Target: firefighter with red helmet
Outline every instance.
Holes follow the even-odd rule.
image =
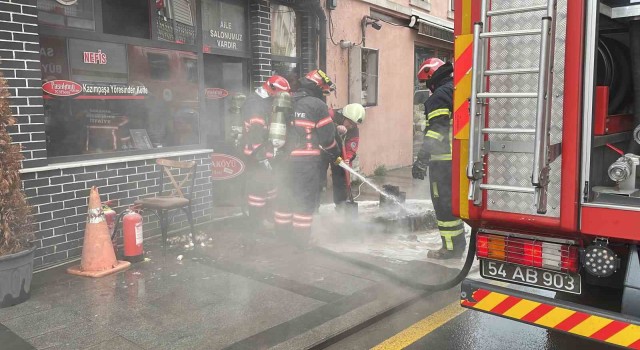
[[[319,170],[323,161],[323,153],[329,155],[334,162],[340,155],[335,139],[335,127],[326,104],[322,98],[330,94],[336,87],[329,77],[321,70],[313,70],[300,80],[300,88],[294,95],[293,114],[287,128],[285,145],[282,152],[287,159],[280,164],[280,179],[279,194],[276,204],[274,219],[277,232],[284,234],[291,232],[294,240],[304,246],[308,245],[316,202],[320,192],[321,173]]]
[[[268,205],[276,196],[275,178],[271,175],[272,169],[270,161],[274,155],[273,145],[268,141],[269,131],[269,116],[271,115],[273,99],[279,92],[290,92],[289,82],[281,76],[273,75],[264,82],[262,86],[258,87],[245,104],[244,115],[244,126],[242,142],[243,152],[247,160],[247,170],[246,191],[249,217],[251,224],[257,227],[266,219]]]
[[[463,222],[453,215],[451,206],[452,192],[452,134],[453,82],[452,76],[453,68],[452,63],[446,63],[437,58],[429,58],[422,63],[417,76],[420,82],[425,82],[432,94],[425,103],[426,126],[423,144],[413,165],[412,172],[413,179],[423,179],[429,169],[430,191],[432,200],[442,241],[442,248],[437,251],[429,251],[428,258],[443,259],[461,257],[464,253],[466,246]]]
[[[341,153],[341,157],[346,164],[350,166],[355,159],[359,145],[359,130],[358,126],[364,121],[366,113],[364,108],[361,104],[355,103],[347,105],[340,109],[333,111],[332,119],[336,125],[336,140]],[[343,168],[334,163],[330,163],[332,176],[333,195],[334,203],[339,211],[350,197],[350,181],[349,176]]]

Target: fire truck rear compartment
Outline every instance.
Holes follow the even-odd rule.
[[[598,21],[598,38],[595,47],[595,65],[593,113],[590,166],[583,199],[584,203],[629,210],[640,210],[640,192],[637,179],[640,174],[637,170],[640,159],[640,138],[634,139],[634,133],[640,135],[640,130],[634,131],[640,123],[640,22],[632,17],[620,17],[610,10],[623,5],[629,5],[629,1],[602,1]]]

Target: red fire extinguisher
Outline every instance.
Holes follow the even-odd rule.
[[[135,209],[127,209],[124,214],[123,222],[124,259],[131,262],[138,262],[143,260],[143,218]]]
[[[116,218],[117,216],[115,210],[114,210],[109,206],[113,205],[113,201],[102,202],[102,208],[108,228],[109,232],[109,234],[113,237],[115,229],[116,223]]]

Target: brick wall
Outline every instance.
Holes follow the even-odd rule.
[[[251,0],[250,5],[251,46],[252,48],[252,63],[251,80],[254,88],[260,86],[271,74],[271,30],[270,25],[271,21],[270,4],[270,0]]]
[[[101,195],[101,201],[117,200],[119,204],[113,208],[119,213],[139,198],[153,197],[157,194],[159,187],[159,170],[154,159],[144,160],[24,173],[22,177],[28,201],[34,208],[36,227],[36,244],[38,248],[35,254],[34,268],[80,256],[87,213],[87,202],[89,190],[92,186],[97,186]],[[199,155],[181,156],[178,160],[195,160],[198,164],[194,190],[193,211],[195,224],[210,221],[212,212],[211,205],[212,201],[211,190],[209,153]],[[148,211],[144,216],[144,234],[146,238],[160,233],[157,218]],[[188,222],[183,212],[176,210],[170,222],[170,230],[174,231],[183,228],[188,228]]]
[[[18,123],[9,130],[12,135],[13,141],[22,145],[25,158],[23,164],[25,168],[45,165],[47,156],[44,117],[42,102],[40,55],[36,8],[36,0],[0,0],[0,71],[7,80],[10,88],[12,112]]]

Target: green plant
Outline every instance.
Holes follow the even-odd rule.
[[[20,145],[14,144],[6,128],[15,124],[15,119],[12,114],[9,104],[9,94],[6,80],[0,74],[0,256],[17,252],[28,248],[33,237],[31,213],[31,208],[26,201],[23,191],[19,172],[23,158]]]
[[[388,171],[385,165],[380,165],[376,167],[373,174],[375,175],[373,176],[384,176],[386,175]]]

